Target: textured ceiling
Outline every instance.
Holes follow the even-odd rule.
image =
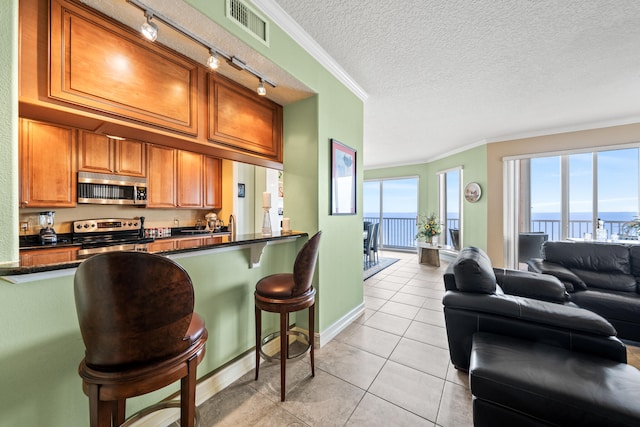
[[[423,162],[482,143],[533,135],[640,121],[640,0],[414,0],[356,1],[334,0],[260,0],[255,3],[277,4],[325,50],[365,92],[364,166],[370,168]]]

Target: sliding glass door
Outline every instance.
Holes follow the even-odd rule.
[[[404,249],[408,250],[416,248],[415,244],[418,186],[418,178],[398,178],[390,179],[365,181],[363,194],[364,204],[364,221],[381,224],[379,234],[381,240],[380,244],[383,248]]]

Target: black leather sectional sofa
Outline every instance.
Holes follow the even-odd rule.
[[[543,243],[541,253],[543,258],[534,258],[527,261],[530,271],[552,275],[556,277],[563,283],[571,301],[580,307],[585,308],[599,314],[608,320],[616,329],[620,338],[640,342],[640,246],[605,243],[560,241],[548,241]]]
[[[555,277],[537,273],[492,268],[488,255],[476,248],[464,248],[455,261],[449,265],[444,276],[446,290],[443,303],[451,359],[456,368],[469,371],[470,388],[473,395],[474,426],[603,426],[640,426],[640,406],[632,396],[640,395],[640,371],[626,363],[626,347],[616,336],[616,330],[606,319],[567,300],[565,286]]]

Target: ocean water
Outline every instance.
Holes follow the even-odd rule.
[[[638,212],[600,212],[598,217],[605,221],[630,221],[638,216]],[[558,221],[562,218],[560,212],[534,212],[532,215],[532,220],[554,220]],[[405,212],[384,212],[383,215],[386,218],[414,218],[419,214],[416,212],[409,213]],[[591,220],[592,216],[591,212],[573,212],[570,216],[570,220]],[[371,218],[375,218],[379,217],[379,213],[364,213],[364,217]],[[449,213],[448,216],[451,220],[458,217],[458,215],[454,213]]]
[[[638,216],[638,212],[600,212],[597,217],[606,222],[609,221],[624,221],[624,222],[632,220]],[[531,220],[555,220],[559,221],[561,218],[560,212],[543,212],[537,213],[533,212],[531,216]],[[589,212],[575,212],[570,214],[570,220],[591,220],[593,215]]]

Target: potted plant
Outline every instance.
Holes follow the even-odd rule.
[[[423,239],[432,245],[434,238],[440,235],[442,229],[441,224],[437,215],[433,213],[429,215],[422,214],[418,216],[417,229],[416,239]]]

